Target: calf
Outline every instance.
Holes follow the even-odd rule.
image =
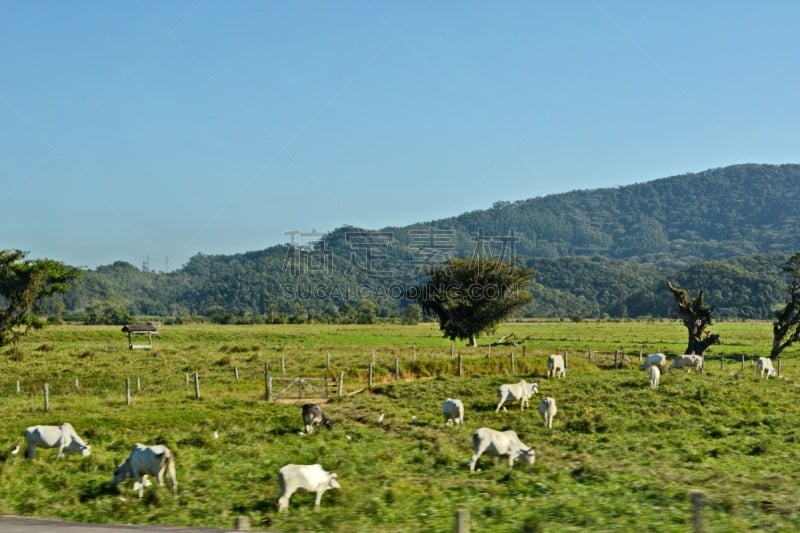
[[[666,356],[662,353],[655,353],[647,356],[640,366],[640,370],[646,370],[654,365],[660,367],[661,371],[665,368],[667,361]]]
[[[504,384],[498,387],[498,395],[499,401],[496,412],[500,410],[504,403],[519,400],[521,410],[528,406],[531,395],[538,393],[538,383],[533,383],[529,384],[522,379],[518,384]]]
[[[27,446],[26,451],[26,457],[31,459],[35,458],[37,446],[48,448],[58,447],[57,458],[61,458],[67,453],[79,453],[84,457],[90,456],[90,446],[82,439],[77,434],[73,426],[69,423],[64,423],[59,426],[38,425],[27,427],[24,433]]]
[[[650,385],[652,389],[658,389],[661,373],[661,371],[657,365],[653,364],[650,368],[649,373]]]
[[[112,485],[116,486],[129,477],[135,479],[134,490],[138,489],[140,499],[143,495],[144,486],[149,486],[146,475],[155,475],[159,485],[163,485],[165,473],[173,495],[177,497],[177,482],[174,458],[170,450],[165,445],[158,445],[148,446],[136,443],[133,447],[129,457],[113,471]]]
[[[693,368],[696,373],[703,373],[704,359],[702,356],[691,354],[687,354],[685,355],[678,355],[672,363],[670,367],[670,373],[675,369],[682,369],[684,368],[689,369]]]
[[[501,432],[486,427],[482,427],[475,431],[472,436],[472,441],[474,453],[471,459],[470,466],[470,471],[475,471],[478,460],[482,454],[486,453],[490,455],[501,456],[508,455],[509,467],[513,467],[514,462],[518,460],[533,464],[535,460],[535,453],[533,449],[521,442],[515,431],[511,430]]]
[[[542,418],[545,428],[552,429],[553,418],[557,413],[557,408],[555,399],[551,397],[543,397],[538,406],[538,411]]]
[[[463,424],[464,418],[464,407],[461,400],[448,398],[444,402],[442,410],[446,425],[451,426],[454,424],[459,425]]]
[[[278,477],[281,494],[278,501],[278,512],[284,512],[288,510],[289,500],[298,489],[316,493],[315,508],[319,508],[322,495],[329,489],[340,489],[337,474],[325,471],[319,464],[306,465],[288,464],[280,468]]]
[[[774,367],[770,358],[766,357],[759,357],[756,367],[757,375],[759,378],[763,378],[776,377],[777,373]]]
[[[324,415],[321,405],[317,403],[312,404],[304,404],[302,407],[302,416],[306,431],[309,434],[313,434],[314,426],[318,425],[322,425],[328,429],[332,429],[333,422]]]
[[[547,366],[547,378],[556,377],[563,377],[566,373],[566,369],[563,357],[559,354],[553,354],[548,357]]]

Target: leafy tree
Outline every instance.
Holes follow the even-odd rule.
[[[800,339],[800,253],[796,253],[787,260],[781,270],[789,276],[789,300],[785,305],[783,309],[776,312],[773,324],[773,339],[770,357],[772,359],[778,358],[783,350]]]
[[[687,290],[673,286],[668,280],[667,285],[672,292],[677,306],[676,318],[681,319],[688,332],[688,343],[685,353],[701,355],[711,345],[719,342],[719,335],[711,333],[708,328],[712,323],[713,308],[704,302],[703,291],[694,299],[690,298]]]
[[[377,305],[372,301],[367,299],[363,299],[359,302],[356,314],[356,322],[359,324],[372,324],[376,322],[376,317]]]
[[[49,296],[66,292],[71,282],[81,275],[81,271],[57,261],[48,259],[24,260],[27,253],[19,250],[0,250],[0,346],[14,343],[31,328],[37,329],[45,326],[45,321],[34,312],[37,304]]]
[[[428,268],[428,282],[407,291],[407,297],[418,302],[424,311],[437,316],[445,336],[451,339],[468,339],[468,346],[477,346],[477,335],[483,332],[491,332],[505,318],[531,301],[532,297],[527,290],[532,283],[533,271],[526,267],[515,266],[493,258],[450,258],[442,264]]]

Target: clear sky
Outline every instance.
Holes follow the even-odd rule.
[[[438,219],[489,206],[498,199],[512,201],[573,190],[612,187],[738,163],[800,163],[800,56],[797,38],[800,3],[747,1],[425,2],[134,0],[84,1],[0,0],[0,249],[16,248],[91,269],[120,260],[161,270],[178,268],[195,254],[233,254],[288,242],[287,231],[329,231],[346,224],[375,229]]]

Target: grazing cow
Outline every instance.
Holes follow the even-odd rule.
[[[298,489],[316,493],[315,508],[319,508],[322,495],[329,489],[340,489],[337,474],[325,471],[320,464],[305,465],[287,464],[279,469],[279,485],[281,494],[278,501],[278,509],[280,513],[288,510],[289,500]]]
[[[756,367],[757,375],[759,378],[763,378],[776,377],[777,375],[776,369],[773,367],[772,360],[767,357],[759,357]]]
[[[453,424],[460,425],[464,423],[464,407],[461,400],[448,398],[444,402],[442,410],[446,425],[451,427]]]
[[[521,410],[528,406],[531,395],[538,393],[538,383],[533,383],[529,384],[522,379],[518,384],[504,384],[498,387],[498,394],[499,402],[496,411],[497,413],[506,402],[512,402],[516,400],[520,400],[520,406]]]
[[[649,372],[650,384],[652,389],[658,389],[661,373],[659,367],[655,364],[650,366]]]
[[[332,429],[333,423],[330,419],[325,416],[319,403],[315,403],[313,404],[304,404],[302,407],[302,416],[306,431],[309,435],[313,433],[314,426],[319,425],[324,425],[328,430]]]
[[[149,446],[136,443],[133,447],[129,457],[113,471],[112,485],[116,486],[129,477],[135,479],[134,490],[138,489],[140,499],[143,495],[144,487],[149,485],[147,475],[157,476],[158,485],[164,485],[164,474],[175,497],[178,491],[174,458],[170,450],[165,445],[155,445]]]
[[[660,367],[660,370],[663,370],[666,366],[667,360],[666,356],[662,353],[655,353],[647,356],[640,366],[640,370],[646,370],[654,365]]]
[[[509,459],[509,467],[513,467],[514,462],[518,460],[533,464],[535,460],[535,453],[533,449],[521,442],[516,432],[512,430],[502,431],[497,431],[486,427],[482,427],[475,431],[472,436],[472,441],[474,453],[471,459],[470,466],[470,471],[475,471],[478,459],[484,453],[491,455],[500,456],[507,455]]]
[[[557,408],[555,399],[551,397],[543,397],[538,406],[538,411],[541,416],[546,428],[552,429],[553,418],[557,413]]]
[[[64,423],[59,426],[38,425],[27,427],[24,433],[27,445],[26,453],[26,457],[31,459],[35,458],[37,446],[48,448],[58,447],[57,458],[61,458],[67,453],[79,453],[84,457],[90,456],[90,446],[82,439],[77,434],[73,426],[69,423]]]
[[[553,354],[548,357],[547,366],[547,378],[556,377],[563,377],[566,373],[566,369],[564,361],[563,356],[559,354]]]
[[[704,361],[704,357],[694,354],[689,354],[685,355],[678,355],[672,363],[670,367],[670,373],[675,369],[682,369],[684,368],[689,369],[693,368],[696,374],[697,372],[703,373]]]

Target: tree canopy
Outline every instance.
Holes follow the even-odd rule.
[[[493,331],[501,321],[533,299],[527,289],[532,285],[533,271],[527,267],[515,266],[497,259],[476,257],[471,259],[461,258],[450,258],[441,265],[433,266],[428,269],[428,282],[408,290],[407,297],[417,301],[425,312],[435,314],[446,337],[452,339],[468,339],[468,346],[476,346],[478,334]]]
[[[27,253],[19,250],[0,250],[0,346],[15,342],[31,328],[37,329],[44,326],[45,321],[34,312],[37,305],[44,299],[54,294],[67,292],[70,282],[81,276],[81,271],[57,261],[49,259],[25,260]]]
[[[775,313],[775,319],[773,323],[773,340],[770,358],[774,359],[780,356],[781,352],[792,344],[800,339],[800,253],[796,253],[787,260],[781,269],[788,277],[788,301],[783,308]]]

